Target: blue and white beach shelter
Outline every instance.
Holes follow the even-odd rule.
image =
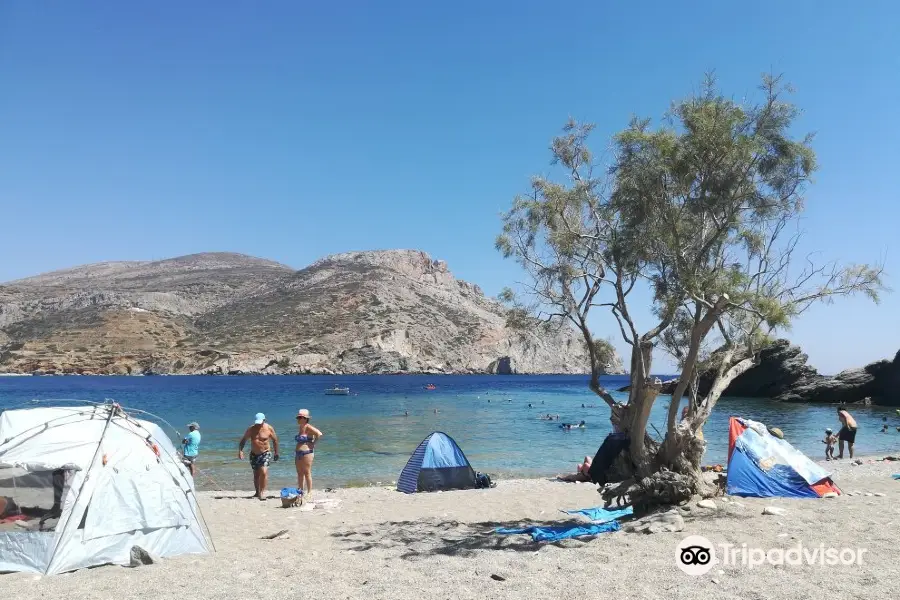
[[[422,441],[413,453],[399,477],[397,487],[398,491],[408,493],[477,488],[475,473],[461,449],[451,437],[442,432],[433,432]]]
[[[727,474],[727,493],[734,496],[755,497],[776,497],[819,498],[828,493],[842,494],[840,490],[832,481],[829,472],[811,460],[785,440],[773,436],[764,424],[747,419],[731,417],[729,427],[729,456]]]

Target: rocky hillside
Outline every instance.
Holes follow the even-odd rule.
[[[506,310],[476,286],[454,278],[445,264],[417,251],[397,250],[377,252],[356,252],[327,257],[299,271],[271,261],[230,253],[206,253],[153,262],[113,262],[82,266],[0,285],[0,372],[77,373],[355,373],[414,372],[445,373],[582,373],[588,363],[581,339],[570,329],[518,331],[506,327]],[[610,356],[610,372],[622,370],[618,357]]]
[[[807,365],[808,357],[799,347],[782,338],[761,351],[758,365],[750,369],[732,382],[725,392],[725,396],[742,397],[763,397],[789,402],[834,403],[850,403],[869,402],[876,404],[900,406],[900,350],[892,360],[881,360],[863,367],[847,369],[833,376],[820,375],[813,366]],[[714,353],[700,377],[700,393],[707,393],[713,379],[712,369],[716,366]],[[672,393],[677,382],[673,380],[664,384],[662,393]]]

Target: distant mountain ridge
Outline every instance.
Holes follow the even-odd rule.
[[[126,373],[467,373],[509,372],[526,373],[585,373],[588,363],[583,341],[571,328],[515,330],[506,326],[507,308],[484,295],[478,286],[454,278],[445,263],[413,249],[345,253],[328,256],[299,271],[273,261],[232,253],[202,253],[158,261],[105,262],[61,270],[0,284],[0,372],[121,374]],[[610,372],[621,372],[621,360],[610,354]]]

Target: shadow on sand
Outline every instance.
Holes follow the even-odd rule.
[[[546,522],[527,520],[504,522],[491,521],[474,523],[466,523],[449,520],[432,519],[415,521],[391,521],[363,527],[352,531],[339,531],[330,535],[354,551],[363,552],[375,549],[396,550],[400,558],[411,560],[437,555],[456,556],[473,556],[477,551],[490,550],[533,552],[547,546],[566,548],[578,547],[590,542],[595,536],[588,536],[551,543],[535,543],[529,535],[503,535],[495,533],[496,528],[524,528],[534,526],[545,526],[585,525],[583,521],[570,520]]]

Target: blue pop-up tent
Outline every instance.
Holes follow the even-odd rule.
[[[462,451],[454,440],[444,432],[433,432],[422,441],[413,453],[398,479],[397,490],[405,493],[409,493],[458,489],[471,489],[477,487],[475,472]]]
[[[830,492],[841,494],[840,489],[832,482],[829,472],[811,460],[785,440],[772,435],[764,424],[750,420],[732,417],[729,426],[729,456],[727,474],[727,491],[728,495],[751,497],[776,497],[819,498]]]

